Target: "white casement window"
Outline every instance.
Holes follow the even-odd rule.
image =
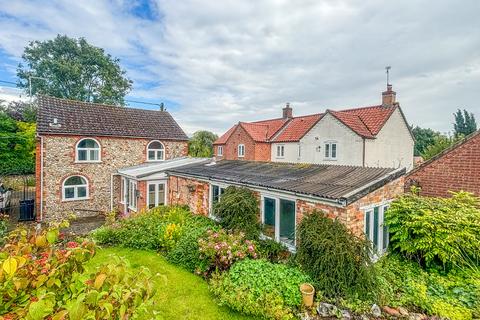
[[[367,238],[367,239],[371,241],[373,245],[374,253],[379,255],[383,253],[387,250],[389,242],[389,235],[388,228],[384,225],[384,221],[385,213],[390,205],[387,204],[380,205],[374,206],[364,210],[364,232]]]
[[[165,149],[163,144],[159,141],[151,141],[147,146],[147,160],[150,161],[163,161],[165,158]]]
[[[325,150],[325,154],[324,155],[326,160],[336,160],[337,158],[337,142],[333,141],[329,141],[331,142],[325,142],[324,146]]]
[[[76,146],[76,162],[100,162],[101,158],[101,150],[100,145],[97,140],[90,138],[86,138],[79,141]]]
[[[87,179],[81,176],[72,176],[68,178],[63,182],[62,191],[62,198],[64,201],[83,200],[88,199],[89,193],[88,183]]]
[[[218,146],[217,149],[217,156],[223,156],[223,146]]]
[[[286,245],[288,248],[295,248],[296,238],[296,201],[292,199],[284,199],[284,198],[267,195],[262,195],[262,223],[264,227],[264,236],[271,238]]]
[[[227,186],[225,185],[211,184],[210,187],[210,216],[211,218],[216,220],[217,218],[214,213],[214,205],[220,201],[221,197],[225,191],[225,190]]]
[[[127,200],[128,208],[135,211],[137,210],[137,182],[134,180],[128,180],[128,198]]]
[[[283,145],[277,145],[277,158],[283,158],[284,156],[285,150],[285,146]]]
[[[238,157],[244,157],[245,155],[245,148],[244,144],[239,144],[238,147]]]
[[[149,209],[152,208],[162,205],[166,205],[167,203],[166,191],[167,192],[166,182],[159,182],[151,181],[153,182],[148,182],[147,186],[148,194],[148,201],[147,205]]]

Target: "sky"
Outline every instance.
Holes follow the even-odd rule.
[[[80,37],[116,56],[134,84],[126,99],[158,103],[163,102],[187,133],[205,129],[221,134],[234,123],[280,117],[282,107],[289,101],[295,116],[345,108],[381,104],[381,93],[386,87],[385,66],[391,66],[390,80],[409,123],[445,132],[452,131],[453,113],[459,108],[465,108],[474,113],[480,123],[480,18],[480,0],[445,1],[404,0],[400,1],[362,0],[332,1],[309,0],[287,1],[209,0],[123,1],[119,0],[45,1],[0,0],[0,81],[16,81],[16,70],[24,48],[30,41],[52,39],[58,34]],[[10,84],[0,82],[0,99],[19,94]]]

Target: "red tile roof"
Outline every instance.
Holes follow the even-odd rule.
[[[292,118],[288,123],[273,140],[275,142],[292,142],[300,140],[317,122],[324,114],[314,114],[312,115],[297,117]]]
[[[229,129],[226,133],[216,140],[214,144],[225,144],[238,125],[241,125],[256,142],[293,142],[298,141],[325,115],[320,113],[311,115],[295,117],[290,119],[281,118],[254,122],[242,122]],[[378,106],[372,106],[341,110],[337,111],[327,110],[327,113],[329,113],[360,136],[367,138],[375,138],[391,115],[398,107],[398,105],[390,106],[376,105]]]

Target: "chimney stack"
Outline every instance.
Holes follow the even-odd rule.
[[[290,103],[287,102],[285,107],[281,110],[283,110],[283,118],[289,119],[293,117],[293,111],[291,107],[290,108]]]
[[[396,102],[396,92],[392,90],[392,86],[391,84],[387,84],[387,90],[383,92],[382,93],[382,105],[385,106],[393,106]]]

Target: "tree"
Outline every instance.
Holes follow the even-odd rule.
[[[28,102],[20,101],[13,101],[7,104],[0,102],[0,110],[4,112],[11,118],[15,120],[20,121],[31,123],[35,123],[37,115],[37,104]]]
[[[469,113],[468,111],[464,109],[463,113],[459,108],[455,114],[454,112],[454,120],[455,118],[454,127],[454,134],[456,137],[461,136],[466,136],[476,131],[477,130],[477,126],[475,118],[473,113]]]
[[[435,138],[441,135],[440,133],[429,128],[422,128],[418,126],[412,128],[412,132],[415,138],[415,142],[414,155],[416,156],[420,156],[426,151],[427,147],[434,144],[435,142]]]
[[[211,132],[207,131],[196,131],[189,142],[189,155],[195,157],[213,157],[213,143],[218,137],[217,135]]]
[[[462,135],[455,137],[450,137],[443,135],[439,135],[434,138],[434,143],[428,146],[427,147],[421,155],[425,159],[423,160],[427,160],[433,157],[452,145],[458,141],[464,136]]]
[[[100,103],[123,104],[125,95],[131,90],[132,81],[125,77],[126,72],[119,66],[119,60],[105,53],[103,49],[90,45],[84,38],[74,39],[60,34],[55,39],[46,41],[33,41],[26,47],[22,56],[24,63],[20,63],[17,70],[17,75],[19,79],[18,86],[24,88],[27,93],[29,92],[29,77],[39,77],[46,80],[32,78],[32,94],[41,93],[61,98]]]

